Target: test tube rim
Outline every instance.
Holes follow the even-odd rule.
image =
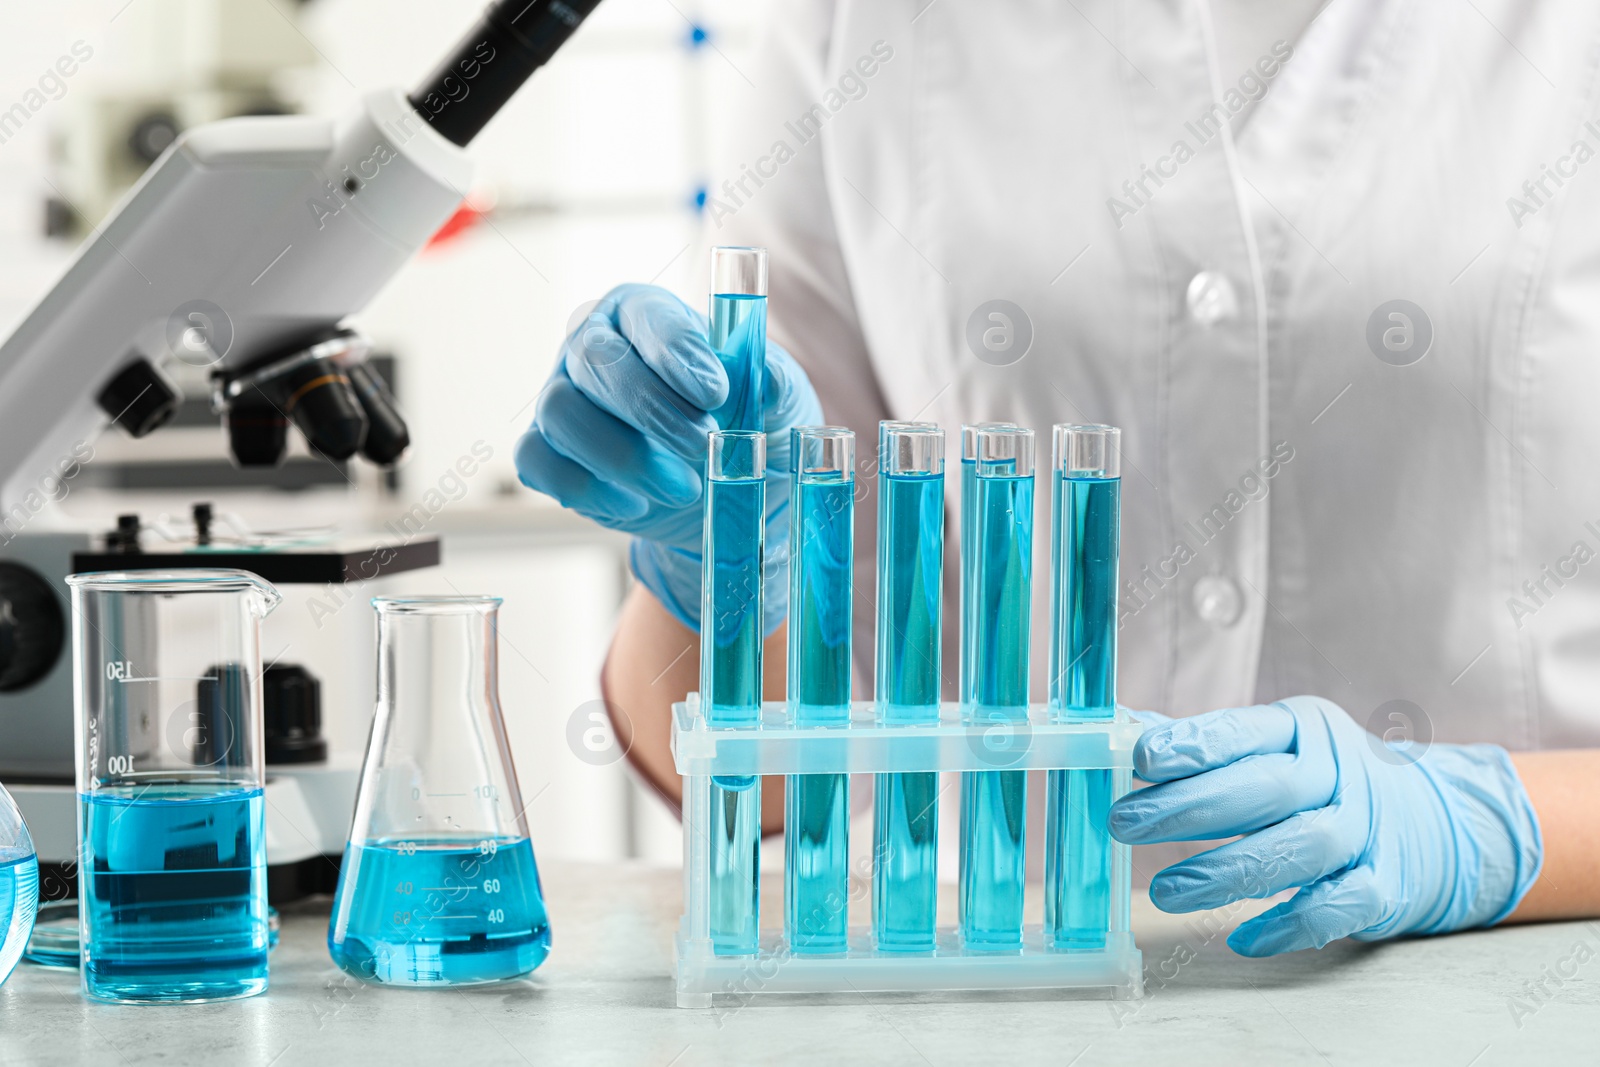
[[[801,481],[806,481],[808,476],[823,475],[840,475],[843,477],[827,479],[831,483],[855,481],[854,461],[855,457],[855,432],[848,427],[826,424],[792,427],[790,433],[792,459],[795,477]],[[806,467],[803,460],[804,452],[801,444],[803,440],[846,441],[849,454],[843,466],[837,469],[820,467]]]
[[[1052,428],[1052,468],[1063,477],[1105,480],[1120,479],[1121,428],[1110,424],[1086,423],[1057,423]],[[1069,435],[1091,435],[1102,438],[1106,442],[1108,464],[1102,468],[1077,468],[1068,466],[1069,449],[1066,442]]]
[[[1036,433],[1030,427],[1014,426],[986,426],[976,431],[975,440],[979,447],[974,457],[975,475],[980,478],[1009,477],[1033,477],[1036,469]],[[1026,460],[1026,469],[1003,474],[984,471],[985,464],[1001,463],[1001,459],[984,460],[980,443],[987,439],[1003,438],[1015,439],[1024,443],[1016,457],[1019,467],[1024,456]]]
[[[766,458],[767,434],[763,431],[731,430],[712,430],[707,436],[707,448],[705,472],[707,480],[721,482],[749,482],[763,480],[766,474]],[[719,454],[718,443],[723,442],[735,442],[749,440],[757,451],[751,464],[752,474],[732,477],[713,472]]]
[[[916,478],[932,478],[944,476],[945,471],[945,448],[946,434],[942,427],[932,422],[907,422],[884,419],[880,424],[878,461],[880,473],[887,477]],[[913,471],[899,470],[889,462],[890,453],[890,439],[892,435],[902,435],[907,438],[926,438],[938,442],[938,447],[932,451],[930,459],[936,462],[937,469]]]
[[[961,446],[961,458],[963,462],[971,462],[976,460],[975,446],[978,434],[985,430],[1030,429],[1017,423],[1005,421],[987,421],[974,423],[963,423],[960,428]],[[973,446],[974,451],[969,455],[969,444]]]
[[[710,281],[709,288],[713,297],[732,296],[766,297],[768,293],[769,279],[769,268],[768,249],[764,246],[730,245],[717,245],[710,248]],[[734,257],[749,255],[756,260],[756,281],[753,288],[760,291],[748,292],[744,288],[734,289],[718,286],[718,260],[723,255]]]

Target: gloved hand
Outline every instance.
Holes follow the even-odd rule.
[[[633,573],[681,623],[699,630],[702,535],[702,483],[709,432],[718,428],[710,414],[726,400],[730,383],[709,343],[707,321],[664,288],[629,283],[612,289],[564,344],[559,363],[539,399],[533,423],[518,443],[515,460],[521,482],[602,525],[636,535],[629,552]],[[821,406],[804,372],[786,352],[769,341],[764,396],[765,428],[767,432],[766,525],[767,564],[764,585],[764,633],[770,634],[784,620],[788,583],[780,577],[787,552],[789,428],[822,422]]]
[[[1494,745],[1432,745],[1417,759],[1369,734],[1331,701],[1303,695],[1266,706],[1221,710],[1149,726],[1134,748],[1135,770],[1154,785],[1124,795],[1111,809],[1108,826],[1117,840],[1135,844],[1245,836],[1167,868],[1152,878],[1151,899],[1162,911],[1187,913],[1302,887],[1293,898],[1240,925],[1227,940],[1236,953],[1257,957],[1324,945],[1340,937],[1375,940],[1409,934],[1429,934],[1496,924],[1511,913],[1537,878],[1542,862],[1542,836],[1533,808],[1506,751]]]

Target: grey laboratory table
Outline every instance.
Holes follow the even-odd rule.
[[[1477,1067],[1503,1063],[1600,1063],[1600,922],[1520,927],[1379,945],[1346,943],[1269,960],[1240,959],[1222,943],[1227,929],[1252,913],[1243,908],[1183,917],[1160,915],[1141,897],[1135,903],[1135,930],[1145,955],[1148,993],[1141,1001],[900,999],[887,1002],[844,996],[813,1002],[687,1010],[674,1007],[671,961],[681,884],[678,872],[642,866],[550,864],[544,872],[554,931],[554,952],[531,980],[457,991],[376,988],[347,978],[331,965],[325,946],[328,901],[303,902],[286,909],[267,994],[251,999],[205,1006],[135,1007],[92,1004],[80,997],[75,973],[23,964],[0,990],[0,1064],[124,1064],[433,1065],[440,1067],[606,1063],[657,1065],[871,1062],[925,1064],[1007,1063],[1200,1065],[1433,1063]]]

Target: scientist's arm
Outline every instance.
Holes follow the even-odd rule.
[[[1537,814],[1544,846],[1544,862],[1540,875],[1507,922],[1516,922],[1600,917],[1600,750],[1582,750],[1517,753],[1511,758]]]
[[[681,779],[677,776],[668,744],[672,703],[699,687],[699,635],[674,618],[642,583],[634,587],[625,601],[602,674],[602,686],[618,739],[636,768],[674,808],[681,804]],[[767,700],[783,700],[785,669],[785,627],[781,627],[764,642],[764,695]],[[762,788],[763,830],[781,829],[783,805],[782,777],[769,778]]]
[[[1531,757],[1519,767],[1500,746],[1435,744],[1417,750],[1387,745],[1327,699],[1301,696],[1266,706],[1220,710],[1185,719],[1154,721],[1135,745],[1134,768],[1150,784],[1113,804],[1108,823],[1114,836],[1127,843],[1236,839],[1162,870],[1151,881],[1150,898],[1165,912],[1189,912],[1298,889],[1294,897],[1241,924],[1227,939],[1243,955],[1262,956],[1320,946],[1344,936],[1364,941],[1492,926],[1526,906],[1526,918],[1598,914],[1592,879],[1582,888],[1567,884],[1593,871],[1593,806],[1578,812],[1566,806],[1596,792],[1592,779],[1582,781],[1584,758]],[[1525,787],[1521,766],[1534,773]],[[1552,888],[1530,893],[1542,880]]]

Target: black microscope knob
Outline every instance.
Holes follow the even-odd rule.
[[[133,437],[138,438],[145,436],[170,420],[177,410],[180,397],[169,379],[146,359],[140,358],[128,364],[104,386],[96,398],[99,405],[111,419]]]
[[[263,679],[263,735],[265,763],[270,764],[291,764],[317,762],[327,759],[327,744],[321,735],[320,684],[314,675],[299,665],[278,664],[266,669]]]
[[[26,688],[45,676],[54,666],[65,644],[65,618],[57,595],[45,579],[29,567],[9,562],[0,562],[0,692],[12,692]]]

